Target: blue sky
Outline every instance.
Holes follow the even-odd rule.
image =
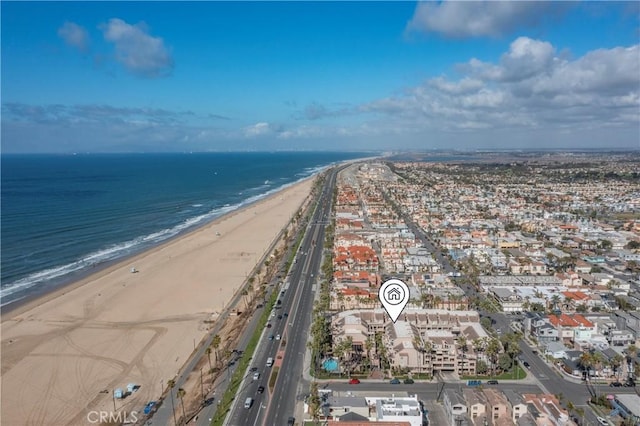
[[[640,147],[640,9],[637,2],[309,2],[2,2],[2,152],[119,152],[317,149],[378,150],[433,149]]]

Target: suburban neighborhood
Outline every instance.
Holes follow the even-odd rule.
[[[458,425],[556,425],[589,424],[584,411],[591,409],[601,424],[640,424],[640,398],[634,391],[640,363],[640,190],[637,159],[581,157],[578,153],[495,162],[374,161],[352,165],[339,173],[331,232],[325,243],[325,260],[309,345],[313,354],[310,369],[316,379],[331,381],[319,391],[316,385],[304,406],[310,419],[330,422],[389,421],[387,406],[417,407],[410,389],[377,399],[357,394],[357,385],[346,393],[330,391],[332,380],[356,384],[368,382],[460,384],[458,388],[441,389],[431,410],[417,401],[420,413],[408,407],[389,424],[423,425],[428,423]],[[550,387],[536,392],[517,392],[502,383],[544,383],[530,370],[521,345],[565,382],[580,384],[591,393],[589,401],[576,401]],[[402,279],[411,290],[408,304],[396,322],[392,321],[377,298],[380,285],[390,278]]]

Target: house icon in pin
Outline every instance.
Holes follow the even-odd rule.
[[[394,287],[386,293],[387,299],[387,301],[391,302],[394,301],[398,301],[398,302],[402,300],[402,295],[398,288]]]

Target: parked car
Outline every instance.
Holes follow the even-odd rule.
[[[204,406],[208,406],[212,404],[213,404],[214,400],[214,399],[212,396],[211,398],[207,398],[204,402]]]
[[[279,318],[279,320],[283,318],[283,316],[282,315],[278,315],[277,318],[278,320]]]
[[[527,368],[530,368],[530,364],[526,361],[523,361],[523,365]]]
[[[488,379],[487,384],[492,385],[497,385],[498,383],[498,381],[496,380],[489,380]]]
[[[403,383],[406,384],[413,384],[415,383],[413,379],[409,378],[405,378],[407,379],[404,379]]]
[[[399,384],[401,383],[399,379],[395,378],[393,378],[390,382],[390,384]]]
[[[287,422],[287,426],[293,426],[295,423],[295,418],[293,417],[289,417]]]
[[[349,380],[349,384],[359,384],[360,382],[360,380],[356,378],[352,378]]]
[[[154,401],[150,401],[149,403],[145,405],[144,410],[143,409],[144,414],[150,414],[156,404],[156,402]]]
[[[610,382],[610,387],[621,387],[623,386],[622,383],[618,382],[612,382],[611,384]]]
[[[263,393],[265,389],[264,386],[259,386],[257,390],[257,392],[261,394]]]
[[[609,422],[604,418],[599,416],[597,418],[598,423],[601,425],[609,426]]]
[[[254,368],[253,366],[250,370],[251,372],[255,372],[259,369],[258,368],[254,366]]]

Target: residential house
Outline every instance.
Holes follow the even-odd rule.
[[[450,426],[458,426],[458,420],[466,419],[468,416],[468,408],[465,400],[462,394],[457,389],[445,388],[443,392],[443,403],[445,414],[446,415]]]
[[[528,412],[531,413],[537,425],[549,425],[560,426],[570,424],[569,414],[566,409],[562,408],[557,398],[551,394],[523,394],[523,398],[528,407]]]
[[[527,413],[527,405],[521,395],[510,389],[503,390],[503,392],[511,407],[512,419],[513,424],[517,423],[519,419]]]

